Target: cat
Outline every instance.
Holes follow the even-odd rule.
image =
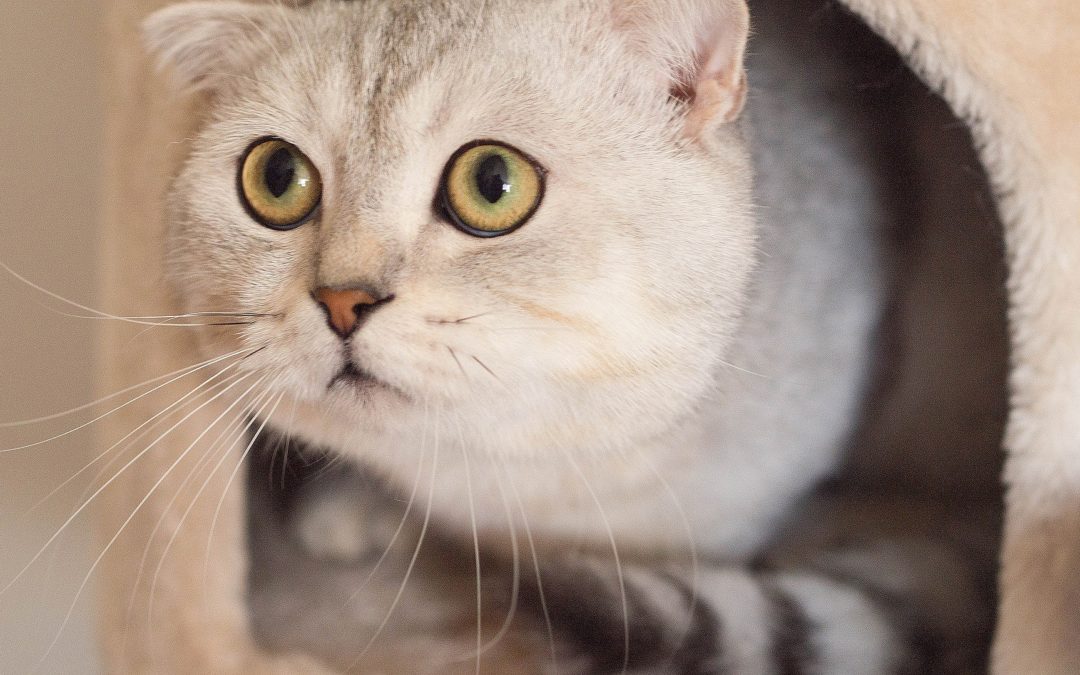
[[[203,357],[243,351],[237,370],[273,404],[251,410],[264,429],[363,466],[392,494],[410,496],[447,541],[477,544],[492,568],[510,557],[508,529],[535,546],[537,582],[523,581],[523,597],[544,611],[585,672],[888,672],[952,667],[984,638],[986,610],[970,567],[949,542],[925,538],[901,547],[904,537],[849,543],[828,530],[872,519],[879,506],[812,496],[865,434],[859,425],[872,385],[894,269],[883,254],[897,221],[894,187],[880,178],[891,151],[877,124],[844,98],[844,65],[767,26],[794,16],[781,2],[752,3],[761,31],[749,86],[744,63],[750,23],[746,4],[736,0],[554,0],[536,3],[318,0],[298,8],[225,2],[180,4],[161,11],[147,23],[148,42],[185,88],[209,96],[206,118],[168,195],[167,274],[184,312],[243,313],[251,324],[200,333]]]

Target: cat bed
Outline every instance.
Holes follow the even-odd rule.
[[[1066,673],[1080,670],[1075,610],[1080,564],[1080,476],[1074,454],[1080,446],[1080,370],[1075,365],[1080,348],[1080,222],[1080,44],[1073,35],[1080,24],[1080,6],[1069,0],[996,0],[980,3],[951,0],[842,0],[845,5],[885,39],[969,127],[994,193],[1006,244],[1011,345],[1010,411],[1006,440],[1007,507],[999,584],[1000,603],[992,666],[1000,673]],[[204,481],[182,480],[218,458],[176,452],[197,444],[220,412],[203,409],[182,421],[165,451],[152,452],[119,476],[100,512],[105,542],[118,535],[105,560],[103,631],[113,672],[319,672],[329,667],[302,654],[269,656],[259,645],[267,632],[286,651],[292,646],[323,653],[336,651],[355,623],[395,637],[390,653],[379,654],[387,642],[371,640],[371,654],[391,672],[452,672],[432,665],[454,661],[452,645],[476,628],[452,621],[475,596],[446,594],[443,589],[466,585],[472,555],[437,539],[417,562],[407,598],[394,597],[398,587],[367,579],[366,568],[321,568],[330,583],[312,581],[304,564],[283,544],[273,502],[252,486],[251,523],[221,515],[244,512],[242,491],[228,489],[247,480],[237,454]],[[141,21],[165,0],[119,0],[110,3],[109,151],[106,190],[103,296],[108,307],[151,317],[166,314],[173,303],[159,273],[163,238],[163,194],[186,151],[184,139],[199,114],[199,101],[180,102],[155,72],[138,38]],[[189,366],[194,349],[186,332],[156,329],[154,340],[132,339],[131,332],[107,327],[102,340],[103,386],[110,391]],[[334,590],[367,584],[409,610],[395,615],[324,617],[312,609],[328,605]],[[539,672],[528,656],[550,648],[513,630],[492,655],[504,673]],[[103,435],[111,443],[176,399],[147,396],[108,422]],[[270,533],[251,545],[265,575],[248,579],[247,558],[240,554],[249,530]],[[387,568],[397,570],[410,566],[410,550],[389,549]],[[235,543],[236,556],[210,558],[208,550],[222,540]],[[401,509],[391,500],[370,506],[394,515]],[[263,590],[249,605],[249,582]],[[508,602],[499,588],[484,596]],[[348,656],[333,665],[347,669],[354,661]],[[274,457],[273,440],[260,439]]]

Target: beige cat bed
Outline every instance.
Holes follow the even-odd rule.
[[[1080,459],[1080,202],[1080,5],[1074,0],[842,0],[895,48],[971,129],[994,190],[1007,244],[1012,345],[1011,412],[1007,435],[1007,514],[1000,580],[999,623],[993,657],[997,673],[1068,673],[1080,671]],[[322,668],[304,657],[270,656],[257,647],[247,609],[247,561],[239,554],[246,535],[238,489],[242,443],[205,481],[184,480],[210,461],[199,451],[200,435],[222,411],[209,407],[181,421],[169,439],[119,476],[101,513],[106,542],[119,532],[106,561],[104,631],[113,672],[314,672]],[[111,49],[109,156],[104,283],[105,304],[130,314],[152,316],[170,313],[171,300],[160,279],[163,200],[167,180],[184,156],[187,131],[198,117],[198,103],[181,106],[156,75],[138,39],[140,21],[167,0],[120,0],[110,3]],[[155,340],[133,340],[130,331],[110,328],[103,337],[104,385],[110,391],[191,365],[189,333],[158,329]],[[389,672],[416,672],[418,655],[428,617],[404,615],[389,627],[395,644],[376,643],[371,656]],[[150,396],[129,408],[105,432],[110,444],[177,398]],[[528,660],[529,651],[546,647],[510,640],[500,644],[500,672],[539,672]],[[410,591],[423,603],[426,586],[421,583]],[[441,637],[454,640],[452,626]]]

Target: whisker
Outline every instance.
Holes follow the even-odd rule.
[[[347,671],[353,671],[358,662],[365,656],[385,629],[393,615],[402,597],[416,565],[425,538],[430,524],[436,484],[439,452],[439,435],[438,414],[436,414],[436,421],[430,484],[424,519],[415,549],[408,565],[402,582],[385,617],[362,651],[350,665]],[[425,419],[427,415],[427,404],[425,400]]]
[[[84,473],[131,438],[130,442],[126,444],[114,458],[103,467],[91,482],[91,486],[130,448],[185,405],[189,398],[214,391],[228,383],[242,377],[242,373],[233,373],[222,381],[212,384],[210,383],[230,370],[238,364],[232,364],[197,386],[189,392],[141,424],[107,449],[98,455],[73,475],[30,508],[26,513],[32,513]],[[140,431],[136,437],[131,436]]]
[[[745,374],[751,375],[766,380],[773,380],[774,378],[764,374],[758,373],[736,365],[722,359],[718,363],[723,366]]]
[[[482,368],[497,381],[505,386],[505,384],[494,371],[490,368],[481,360],[475,355],[471,355],[471,358]]]
[[[0,450],[0,455],[27,450],[50,443],[78,432],[100,421],[178,380],[193,372],[216,364],[235,356],[241,352],[234,352],[203,364],[194,370],[182,374],[162,384],[91,420],[68,431],[44,440],[18,447]]]
[[[365,579],[356,589],[345,603],[350,604],[356,600],[371,581],[393,549],[405,527],[415,503],[419,488],[427,454],[426,445],[426,434],[427,412],[425,409],[425,424],[422,429],[420,453],[417,470],[409,497],[401,519],[394,533]]]
[[[615,537],[609,520],[598,496],[580,465],[574,457],[572,452],[564,450],[565,455],[572,466],[581,479],[597,509],[607,534],[614,558],[620,593],[624,627],[624,660],[621,672],[625,675],[628,671],[630,655],[630,634],[629,611],[625,579]]]
[[[238,461],[225,486],[214,512],[207,538],[207,544],[206,553],[204,557],[203,574],[204,582],[208,575],[210,557],[212,541],[226,496],[250,453],[268,424],[270,419],[276,411],[285,396],[285,392],[281,392],[266,417],[262,418],[261,423],[257,431],[253,434],[251,439]],[[269,402],[268,398],[266,403],[261,409],[257,411],[255,419],[264,412]],[[274,380],[267,389],[272,390],[280,380],[280,377]],[[206,599],[204,595],[204,603]]]
[[[130,514],[107,544],[104,549],[94,562],[82,581],[76,593],[75,599],[70,606],[62,623],[45,654],[38,664],[38,668],[43,664],[59,640],[71,617],[78,602],[90,579],[111,548],[134,519],[138,513],[163,483],[172,470],[184,459],[197,443],[214,425],[212,424],[205,431],[180,454],[176,461],[158,480]]]
[[[166,561],[169,552],[179,536],[190,513],[222,465],[228,458],[231,451],[243,437],[238,429],[251,426],[251,421],[245,422],[246,414],[242,410],[229,426],[238,430],[238,437],[227,445],[211,472],[204,480],[198,491],[190,500],[159,558],[151,581],[147,604],[147,632],[153,637],[154,610],[156,590],[161,571]],[[266,374],[256,382],[230,405],[208,428],[212,428],[227,414],[240,403],[254,390],[260,387],[271,375]],[[252,405],[268,399],[273,395],[266,391],[258,395]],[[217,447],[217,440],[206,453],[208,458]],[[205,603],[205,582],[203,595]],[[198,442],[198,437],[192,445]]]
[[[152,623],[155,590],[159,576],[167,555],[179,534],[187,517],[217,471],[228,457],[228,451],[222,453],[221,457],[198,491],[191,499],[160,557],[152,579],[147,610],[148,625]],[[221,413],[210,425],[193,440],[186,452],[189,451],[232,411],[243,403],[250,392],[258,388],[269,378],[268,374],[262,376]],[[230,429],[243,427],[244,415],[242,411],[235,420],[231,422],[205,453],[204,457],[209,458]],[[159,524],[164,519],[172,505],[182,492],[184,488],[200,466],[196,466],[182,484],[173,499],[163,512]],[[260,401],[268,396],[265,392],[255,400]],[[228,445],[228,450],[236,445],[238,439]],[[157,526],[151,536],[156,534]]]
[[[183,316],[162,317],[158,320],[149,320],[127,317],[112,317],[75,314],[61,311],[42,303],[38,303],[46,310],[63,317],[83,320],[98,321],[120,321],[133,324],[147,326],[151,328],[158,327],[193,327],[222,326],[253,325],[254,322],[222,322],[174,323],[183,319],[196,317]],[[221,318],[234,318],[226,315]]]
[[[678,514],[685,532],[690,553],[691,571],[691,582],[688,621],[677,643],[676,654],[682,648],[693,627],[693,620],[700,598],[699,592],[700,574],[700,562],[696,538],[687,513],[681,501],[672,486],[651,461],[644,451],[639,446],[636,450],[647,467],[664,489],[671,500]]]
[[[469,316],[454,320],[448,319],[428,319],[428,322],[434,325],[460,325],[489,315],[493,313],[489,311]]]
[[[89,313],[92,316],[85,316],[69,315],[75,318],[98,319],[113,320],[142,325],[163,325],[141,318],[130,318],[102,311],[74,301],[64,297],[28,279],[3,262],[0,262],[0,267],[10,275],[27,286],[47,296],[67,305]],[[221,313],[221,316],[238,316],[238,314],[226,313]],[[162,318],[177,318],[175,317],[151,317],[151,319]],[[203,324],[191,324],[191,326],[198,326]],[[192,316],[198,316],[197,312]]]
[[[521,496],[510,471],[506,468],[505,475],[513,493],[521,517],[530,551],[541,609],[547,630],[550,650],[555,675],[559,673],[557,650],[554,634],[553,625],[545,594],[537,549]]]
[[[32,419],[0,423],[0,429],[12,428],[35,425],[64,417],[93,408],[101,404],[124,395],[141,388],[177,375],[187,375],[215,362],[217,357],[201,363],[185,367],[167,374],[145,381],[108,395],[96,401],[89,403],[64,411]],[[219,358],[225,358],[238,355],[246,350],[241,349]]]
[[[292,428],[295,421],[298,404],[298,400],[294,398],[288,426],[286,430],[285,445],[283,455],[280,487],[283,491],[286,486],[286,474],[288,467],[289,452],[290,452],[292,440],[292,434],[288,433]]]
[[[134,612],[135,602],[138,596],[138,588],[141,583],[153,542],[165,521],[168,514],[191,480],[212,458],[213,454],[230,433],[237,433],[243,424],[244,416],[239,413],[220,434],[180,486],[160,516],[149,536],[139,563],[137,574],[134,582],[131,586],[132,590],[125,616],[125,625],[130,626]],[[237,444],[235,440],[226,450],[223,458],[207,478],[206,483],[212,479],[228,451]],[[121,655],[126,655],[129,631],[125,631],[121,651]],[[150,598],[152,599],[154,593],[151,589]],[[191,501],[192,506],[195,502],[197,497]],[[170,548],[166,545],[166,552]],[[198,494],[205,488],[205,481],[204,486]]]
[[[279,313],[236,312],[222,311],[209,311],[207,312],[193,312],[177,315],[143,316],[132,316],[122,317],[127,319],[150,320],[181,319],[190,318],[279,318],[284,315]]]
[[[93,501],[132,466],[155,447],[173,431],[208,405],[225,394],[239,382],[244,380],[241,378],[192,411],[162,434],[127,463],[111,478],[101,486],[73,513],[68,518],[18,574],[6,585],[0,591],[0,597],[6,594],[25,574],[30,568],[71,524],[80,515],[86,510]],[[162,474],[162,481],[179,463],[179,459]]]
[[[282,314],[269,314],[250,312],[195,312],[166,316],[122,316],[90,307],[53,292],[41,285],[34,283],[0,260],[0,268],[7,272],[17,280],[44,295],[64,303],[68,306],[90,313],[90,315],[68,314],[49,308],[52,311],[69,316],[73,319],[102,320],[118,321],[140,325],[158,326],[163,325],[171,325],[177,327],[195,327],[215,324],[167,324],[155,320],[199,319],[197,318],[245,318],[249,319],[262,318],[269,318]]]
[[[120,318],[70,300],[39,285],[31,281],[17,272],[5,263],[0,262],[0,267],[13,277],[33,289],[66,304],[91,313],[95,315],[117,319]]]
[[[513,517],[505,490],[500,481],[496,481],[496,486],[500,494],[506,516],[509,535],[511,540],[512,560],[512,583],[510,605],[503,623],[492,639],[480,649],[480,655],[485,654],[499,644],[508,635],[516,616],[519,602],[521,573],[519,541]]]
[[[458,428],[461,439],[460,448],[464,464],[466,484],[467,488],[472,536],[472,541],[474,548],[474,560],[476,579],[476,628],[477,632],[476,639],[476,673],[479,675],[481,668],[483,640],[482,633],[483,618],[482,609],[482,571],[476,512],[469,456],[459,424]]]
[[[449,345],[445,345],[450,354],[457,365],[462,374],[468,379],[469,379],[468,375],[456,353]]]

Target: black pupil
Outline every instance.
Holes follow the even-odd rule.
[[[296,172],[296,163],[292,152],[287,148],[282,148],[273,153],[267,162],[265,170],[265,186],[275,198],[281,198],[293,184]]]
[[[498,203],[511,188],[509,181],[509,172],[506,161],[498,154],[493,154],[482,161],[478,167],[475,176],[480,194],[491,204]]]

